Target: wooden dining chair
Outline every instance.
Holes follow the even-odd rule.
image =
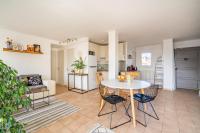
[[[138,79],[140,75],[140,73],[135,71],[133,72],[121,72],[120,74],[124,76],[130,75],[132,79]],[[122,89],[119,91],[119,95],[124,97],[124,98],[128,99],[128,98],[130,95],[130,91],[128,90],[122,90]],[[135,93],[139,92],[135,90],[134,93]]]
[[[101,83],[101,81],[102,81],[106,78],[104,76],[101,72],[97,72],[96,75],[96,81],[98,88]],[[116,90],[115,90],[111,88],[110,88],[106,91],[111,94],[115,93]]]
[[[103,79],[104,80],[103,74],[101,72],[97,72],[96,75],[96,81],[98,87]]]
[[[104,76],[103,78],[104,75],[100,72],[97,72],[96,75],[96,81],[98,88],[100,85],[102,80],[104,80]],[[108,94],[113,94],[116,92],[114,90],[110,88],[111,89],[104,88],[104,92],[105,94],[103,95]],[[99,105],[101,111],[105,102],[102,98],[103,97],[100,97],[100,100]]]

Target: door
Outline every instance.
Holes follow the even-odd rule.
[[[57,52],[57,56],[58,54],[57,58],[58,62],[57,63],[57,83],[63,85],[64,83],[64,50],[60,50],[58,51]]]
[[[56,81],[57,84],[59,84],[63,85],[64,83],[64,52],[63,50],[59,50],[54,48],[53,50],[52,48],[51,55],[51,79],[55,81]]]
[[[53,50],[51,52],[51,79],[55,81],[56,81],[56,80],[57,70],[56,72],[57,64],[56,66],[57,62],[57,52]]]
[[[176,73],[176,82],[177,88],[194,89],[196,89],[198,84],[198,51],[196,49],[192,48],[186,48],[184,49],[179,49],[175,50],[175,55]]]

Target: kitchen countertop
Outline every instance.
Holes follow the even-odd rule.
[[[97,70],[97,72],[108,72],[108,70]]]

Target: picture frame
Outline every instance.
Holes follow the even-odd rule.
[[[34,52],[41,52],[40,45],[36,44],[33,44],[34,48]]]

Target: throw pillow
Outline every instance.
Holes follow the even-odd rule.
[[[43,85],[41,76],[37,75],[39,76],[32,76],[28,77],[28,86],[32,86]]]
[[[28,85],[28,78],[25,76],[18,76],[18,79],[26,85]]]

